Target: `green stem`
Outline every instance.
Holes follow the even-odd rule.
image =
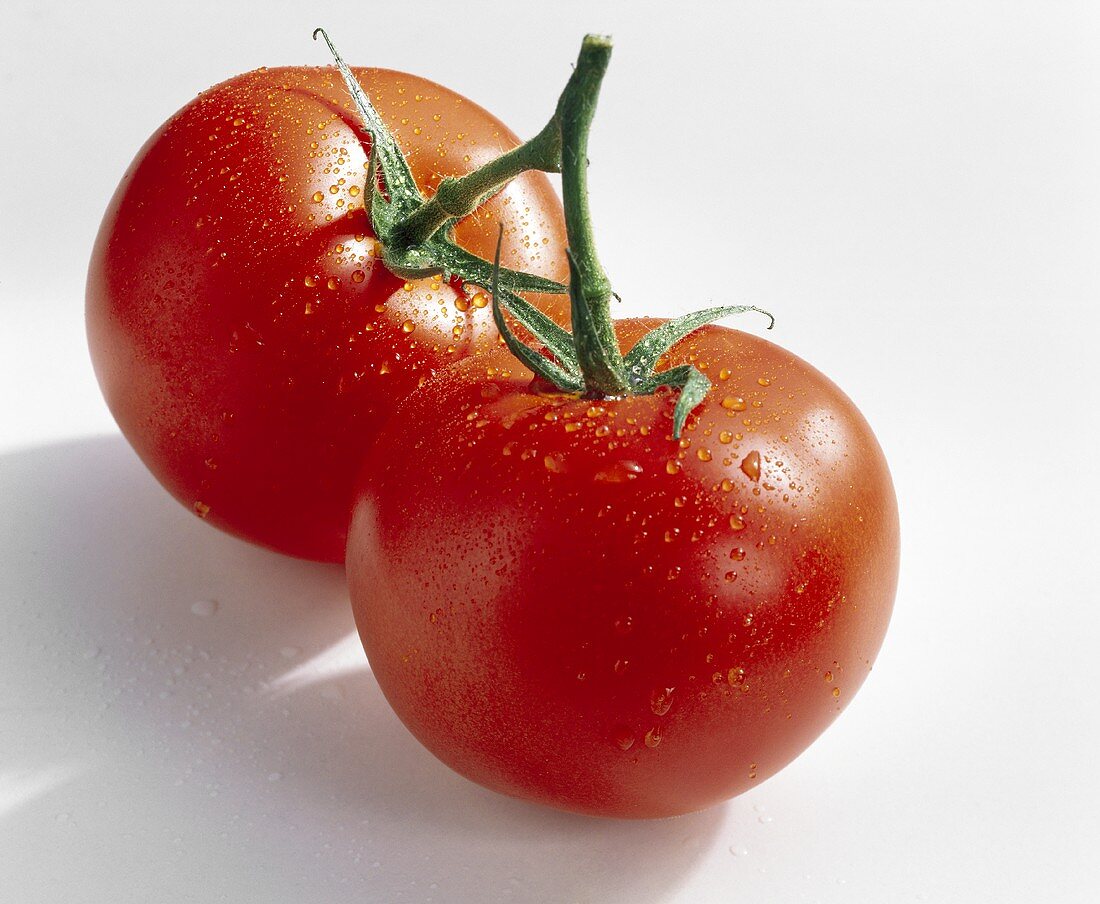
[[[560,169],[561,147],[560,131],[556,116],[535,137],[463,177],[449,177],[442,180],[434,196],[396,225],[394,234],[397,241],[410,247],[426,241],[449,221],[468,216],[515,177],[529,170],[555,172]]]
[[[574,340],[588,396],[610,396],[627,394],[631,391],[624,370],[622,357],[613,328],[610,306],[612,295],[610,282],[598,258],[588,199],[587,175],[588,159],[587,155],[588,137],[596,107],[600,86],[610,60],[611,42],[608,37],[589,35],[584,39],[575,71],[560,99],[556,115],[561,124],[563,201],[570,255],[570,294],[572,302]]]
[[[563,115],[576,116],[578,108],[589,107],[588,122],[595,107],[596,95],[608,62],[611,47],[609,39],[590,35],[585,38],[576,66],[560,97],[554,115],[535,137],[468,174],[444,179],[433,196],[395,225],[393,239],[405,247],[413,247],[426,241],[450,221],[468,216],[515,177],[527,171],[562,172]]]

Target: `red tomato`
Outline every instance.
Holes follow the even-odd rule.
[[[658,817],[700,809],[754,787],[798,755],[844,708],[871,669],[892,609],[898,566],[898,515],[884,457],[864,418],[840,389],[807,363],[759,337],[708,326],[682,341],[666,357],[669,366],[692,361],[715,385],[689,419],[681,441],[672,439],[673,393],[600,401],[532,391],[529,373],[505,352],[455,365],[406,400],[371,454],[350,527],[347,564],[356,619],[375,677],[400,718],[431,751],[456,771],[497,791],[571,810],[622,817]],[[634,321],[618,325],[626,347],[656,322]]]
[[[124,434],[159,481],[199,516],[243,538],[298,556],[342,561],[352,486],[362,453],[398,401],[441,366],[494,345],[497,335],[484,294],[428,279],[398,280],[378,262],[378,248],[363,208],[369,138],[361,128],[343,82],[333,68],[286,68],[250,72],[210,89],[184,108],[148,141],[124,177],[105,216],[91,260],[87,292],[87,324],[92,357],[105,397]],[[414,76],[379,69],[357,69],[355,73],[404,149],[421,190],[434,189],[443,175],[462,175],[518,143],[516,137],[484,109],[441,86]],[[565,236],[559,201],[542,173],[529,173],[515,180],[499,196],[455,229],[459,245],[491,258],[501,223],[505,224],[504,264],[560,280],[568,273],[561,257]]]

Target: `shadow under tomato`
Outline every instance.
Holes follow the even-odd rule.
[[[448,771],[412,738],[386,705],[357,642],[340,568],[283,558],[210,529],[160,490],[120,438],[97,438],[0,455],[0,562],[5,591],[0,607],[7,648],[0,664],[0,710],[16,724],[15,742],[0,747],[0,774],[33,776],[35,769],[66,770],[67,783],[49,785],[5,813],[0,828],[16,858],[34,859],[53,899],[93,887],[102,898],[132,899],[137,887],[161,902],[187,899],[199,887],[206,898],[273,901],[328,900],[474,902],[659,901],[670,896],[713,842],[724,818],[722,808],[673,820],[638,822],[600,820],[560,813],[495,795]]]

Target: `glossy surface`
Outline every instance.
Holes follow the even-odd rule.
[[[884,458],[865,420],[838,387],[799,358],[756,336],[709,326],[680,343],[668,357],[669,366],[691,361],[715,384],[678,441],[671,438],[672,394],[601,402],[529,392],[530,375],[505,353],[457,365],[409,398],[371,454],[349,535],[348,570],[356,619],[374,674],[401,719],[428,748],[455,770],[498,791],[576,811],[617,816],[664,816],[702,808],[754,787],[794,758],[837,716],[865,679],[880,646],[893,605],[898,565],[898,519],[894,492]],[[624,347],[633,343],[646,321],[623,324]]]
[[[253,71],[214,87],[189,104],[149,140],[123,179],[102,222],[87,281],[87,326],[93,360],[106,400],[125,435],[161,483],[200,518],[252,541],[295,555],[333,561],[343,558],[350,488],[362,453],[399,399],[443,365],[491,346],[497,337],[484,294],[430,279],[399,280],[382,267],[362,203],[370,141],[359,128],[348,94],[335,69],[302,67]],[[354,70],[398,140],[422,189],[433,189],[442,176],[469,171],[519,142],[514,135],[481,107],[430,81],[387,70]],[[492,258],[500,222],[504,224],[504,265],[562,279],[564,232],[558,199],[543,174],[526,174],[456,229],[456,237],[468,250]]]

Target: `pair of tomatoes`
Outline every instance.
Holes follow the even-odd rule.
[[[897,509],[886,464],[868,425],[843,392],[809,365],[765,340],[721,327],[703,327],[672,348],[662,367],[693,363],[715,386],[674,439],[670,393],[594,400],[542,389],[499,343],[485,290],[437,278],[403,279],[386,270],[364,206],[370,141],[335,70],[288,67],[241,75],[197,97],[148,141],[122,181],[104,220],[88,274],[87,317],[92,356],[104,394],[125,435],[157,478],[196,515],[238,536],[296,556],[346,562],[355,616],[376,678],[401,720],[445,764],[495,790],[572,810],[616,816],[661,816],[702,808],[760,783],[797,755],[832,721],[864,680],[881,642],[892,605],[898,562]],[[430,192],[442,177],[469,171],[517,143],[505,126],[469,100],[415,76],[361,68],[355,74],[398,139],[420,188]],[[502,223],[504,265],[563,280],[565,232],[559,203],[545,177],[529,172],[456,227],[459,245],[490,257]],[[627,348],[653,323],[625,320],[616,329]],[[547,297],[535,301],[563,323],[566,299]]]

